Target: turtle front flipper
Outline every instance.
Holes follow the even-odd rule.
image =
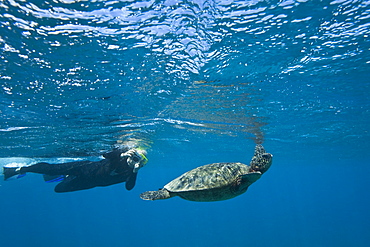
[[[164,189],[161,189],[157,191],[148,191],[141,194],[140,193],[140,198],[144,200],[152,200],[167,199],[171,197],[170,192],[168,190]]]
[[[261,176],[262,175],[261,172],[252,172],[248,174],[245,174],[241,176],[242,178],[243,183],[248,184],[248,186],[258,180]]]

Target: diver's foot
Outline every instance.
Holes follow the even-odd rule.
[[[3,168],[4,180],[7,180],[12,177],[16,175],[20,175],[22,173],[20,172],[21,168],[19,167],[8,167],[4,166]]]

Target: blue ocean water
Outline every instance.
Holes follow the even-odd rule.
[[[11,163],[30,164],[38,161],[57,162],[73,159],[96,159],[115,145],[129,140],[137,142],[148,150],[149,164],[140,170],[136,187],[131,191],[126,191],[123,184],[71,193],[57,194],[53,192],[53,184],[45,184],[40,175],[30,174],[17,181],[0,181],[1,206],[0,239],[1,246],[90,246],[278,246],[327,247],[368,246],[370,239],[369,157],[370,95],[370,1],[342,0],[233,1],[229,0],[161,0],[143,1],[123,0],[101,1],[66,0],[44,1],[0,0],[0,166]],[[250,162],[256,142],[262,142],[267,151],[274,155],[273,166],[245,194],[227,201],[209,203],[191,202],[176,198],[154,202],[140,200],[139,195],[142,191],[158,189],[184,172],[198,166],[216,162]]]

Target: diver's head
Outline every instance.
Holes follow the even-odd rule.
[[[141,149],[130,149],[130,150],[122,154],[121,153],[121,157],[126,157],[128,166],[132,168],[134,173],[137,173],[139,169],[145,166],[148,161],[147,156],[146,158],[147,153],[145,150]]]

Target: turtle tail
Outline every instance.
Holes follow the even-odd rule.
[[[170,192],[167,190],[165,189],[161,189],[157,191],[148,191],[141,194],[140,193],[140,198],[144,200],[152,200],[167,199],[171,197]]]

